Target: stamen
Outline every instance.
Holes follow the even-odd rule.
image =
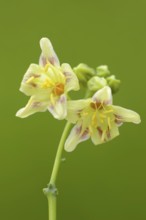
[[[54,86],[54,84],[51,80],[47,79],[46,79],[44,83],[42,84],[42,88],[48,88]]]
[[[100,113],[99,116],[103,119],[107,118],[106,117],[103,113]]]
[[[105,136],[106,130],[104,130],[102,134],[102,135],[101,139],[103,143],[105,140]]]
[[[111,118],[109,117],[107,118],[108,122],[109,129],[111,129]]]
[[[49,68],[50,64],[48,61],[44,68],[44,71],[47,72],[48,70],[48,66]]]
[[[28,83],[32,82],[32,81],[34,78],[34,76],[32,76],[25,82]]]
[[[54,106],[55,102],[55,100],[53,94],[51,92],[50,99],[50,100],[53,106]]]
[[[97,119],[96,112],[95,112],[92,117],[91,121],[91,125],[97,127]]]
[[[112,109],[104,111],[105,115],[106,114],[113,112],[113,110]]]

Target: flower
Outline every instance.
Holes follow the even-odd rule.
[[[65,63],[60,66],[58,58],[55,52],[49,39],[43,37],[40,41],[40,46],[42,50],[41,57],[40,55],[39,65],[35,64],[31,64],[28,69],[24,76],[21,84],[20,91],[27,95],[27,96],[31,96],[26,106],[18,111],[15,115],[22,118],[28,117],[36,112],[41,112],[49,110],[52,115],[57,119],[64,119],[67,114],[67,93],[71,90],[79,90],[79,83],[77,78],[69,64]]]
[[[104,143],[114,138],[119,135],[118,127],[124,122],[132,122],[137,124],[140,123],[140,116],[136,112],[118,106],[112,105],[112,95],[110,87],[106,86],[98,91],[92,96],[94,97],[84,100],[68,101],[68,112],[67,119],[72,123],[77,123],[72,129],[66,141],[65,146],[65,150],[69,152],[73,151],[79,143],[88,139],[91,137],[92,142],[96,145]]]

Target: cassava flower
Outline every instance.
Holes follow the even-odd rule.
[[[88,139],[91,137],[92,142],[96,145],[103,143],[112,139],[119,135],[118,127],[124,122],[132,122],[137,124],[140,123],[140,116],[136,112],[118,106],[112,105],[112,95],[110,87],[106,86],[95,93],[93,97],[89,99],[83,100],[72,101],[68,101],[68,112],[67,119],[72,123],[76,123],[66,141],[65,146],[65,150],[69,152],[74,150],[79,143]]]
[[[78,80],[76,76],[71,68],[69,64],[65,63],[60,66],[58,58],[55,52],[49,39],[43,37],[40,41],[40,46],[42,50],[41,57],[40,55],[39,65],[35,64],[31,64],[25,74],[21,84],[20,91],[27,95],[31,97],[26,106],[18,111],[15,115],[19,117],[24,118],[36,112],[41,112],[49,110],[54,117],[58,119],[65,119],[67,112],[67,93],[71,90],[79,90],[79,85]]]

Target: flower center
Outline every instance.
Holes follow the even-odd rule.
[[[54,87],[54,82],[52,80],[48,79],[47,79],[43,82],[42,87],[42,88],[46,88],[44,89],[51,88],[53,85]]]
[[[100,102],[91,102],[90,107],[91,105],[91,108],[95,109],[93,110],[98,109],[103,109],[103,104]]]
[[[62,83],[57,83],[53,89],[53,93],[58,96],[59,96],[64,93],[64,84]]]
[[[104,129],[108,128],[111,129],[111,126],[113,118],[113,110],[109,107],[106,106],[99,102],[93,102],[90,104],[90,108],[91,107],[93,111],[91,119],[91,126],[96,127],[94,128],[101,127]]]

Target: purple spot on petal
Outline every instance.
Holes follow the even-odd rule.
[[[90,103],[91,108],[96,109],[103,109],[103,106],[101,102],[96,100],[96,102],[91,102],[91,105]]]
[[[52,105],[50,105],[49,108],[50,110],[54,110],[54,106]]]
[[[97,127],[97,129],[101,138],[101,135],[102,137],[103,131],[100,127]]]
[[[33,102],[32,104],[32,108],[36,108],[41,106],[41,102]]]
[[[111,138],[111,135],[109,127],[108,127],[106,132],[108,140],[109,139]]]
[[[42,55],[41,59],[43,66],[46,66],[47,62],[47,59],[43,56]]]
[[[50,59],[49,57],[49,62],[53,65],[54,65],[58,62],[57,61],[55,57],[51,57]]]
[[[64,76],[65,74],[66,82],[69,82],[71,79],[71,73],[69,72],[63,72]]]
[[[121,125],[122,123],[122,117],[118,115],[115,114],[115,122],[117,125]]]
[[[61,96],[59,100],[60,103],[65,103],[66,99],[66,97],[65,96]]]
[[[89,133],[89,128],[86,128],[81,137],[84,139],[85,137],[86,139]]]
[[[111,100],[107,100],[103,102],[104,105],[108,105],[111,104]]]
[[[83,110],[84,109],[79,109],[81,110],[76,111],[77,116],[80,117],[81,117],[81,113]]]
[[[40,76],[40,74],[33,74],[31,75],[35,78],[39,78]]]
[[[29,83],[31,86],[36,88],[38,86],[34,83],[33,82]]]
[[[82,126],[78,126],[80,127],[76,127],[76,134],[80,134],[82,129]]]

